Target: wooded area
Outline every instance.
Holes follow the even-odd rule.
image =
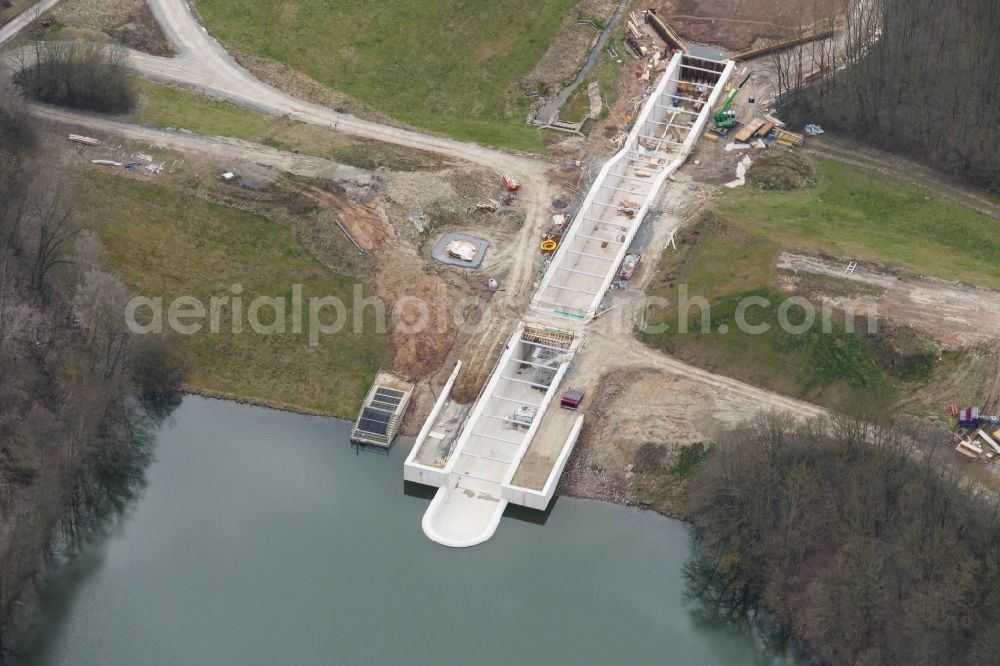
[[[31,50],[22,54],[13,78],[27,94],[39,101],[92,111],[115,113],[131,112],[138,97],[125,65],[126,53],[118,46],[72,41],[35,41]]]
[[[140,484],[148,452],[146,432],[175,403],[185,365],[165,340],[151,336],[139,340],[125,327],[124,306],[130,296],[119,275],[107,269],[98,237],[78,223],[73,186],[57,167],[42,163],[35,150],[38,141],[32,121],[5,72],[0,74],[0,140],[0,626],[6,626],[15,604],[43,568],[53,542],[72,548],[111,511],[119,510]],[[6,644],[7,633],[1,632],[0,644]]]
[[[833,422],[797,425],[784,415],[762,415],[724,440],[691,482],[690,511],[703,557],[687,568],[692,592],[727,612],[752,615],[765,608],[785,632],[803,641],[820,664],[996,664],[1000,644],[1000,501],[975,491],[944,460],[951,434],[921,422],[899,423],[873,412],[866,415],[834,417]]]
[[[1000,192],[1000,135],[994,130],[1000,122],[996,75],[1000,68],[1000,4],[992,0],[956,0],[944,3],[933,0],[873,0],[846,4],[844,53],[839,55],[833,42],[821,42],[773,54],[770,58],[778,74],[779,104],[796,123],[819,122],[830,129],[850,133],[873,145],[919,159],[944,172],[957,175],[981,186]],[[817,0],[841,4],[843,0]]]

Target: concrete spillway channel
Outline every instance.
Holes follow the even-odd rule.
[[[580,339],[571,332],[521,323],[512,335],[491,376],[461,427],[448,427],[456,421],[448,393],[460,368],[456,369],[427,420],[404,466],[404,479],[440,487],[423,518],[423,528],[428,537],[441,544],[456,547],[473,546],[493,535],[508,501],[543,510],[550,501],[563,466],[579,432],[581,415],[552,406]],[[558,443],[556,451],[567,450],[549,465],[522,465],[526,452],[543,423]]]
[[[731,61],[721,62],[677,53],[671,60],[663,76],[644,106],[622,149],[603,166],[552,260],[531,303],[534,310],[580,319],[591,319],[597,311],[636,233],[669,177],[684,163],[712,115],[734,66]]]
[[[712,114],[735,64],[677,54],[673,58],[647,101],[621,151],[603,167],[548,268],[530,305],[534,311],[566,317],[571,330],[522,321],[514,331],[492,374],[471,409],[455,403],[449,394],[462,365],[457,365],[423,427],[404,465],[405,480],[439,487],[421,522],[425,534],[434,541],[450,547],[468,547],[484,542],[495,533],[508,502],[540,510],[546,509],[582,427],[584,415],[558,408],[559,387],[583,338],[578,331],[595,315],[636,232],[671,174],[683,164]]]

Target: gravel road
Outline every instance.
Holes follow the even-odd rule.
[[[145,77],[194,89],[262,113],[290,118],[350,135],[427,151],[514,174],[524,185],[523,195],[529,211],[527,222],[505,253],[513,259],[505,284],[506,290],[491,306],[513,316],[524,312],[524,303],[533,283],[535,242],[541,229],[549,223],[551,197],[558,192],[548,176],[554,165],[541,159],[508,153],[475,144],[374,123],[293,97],[262,82],[238,64],[226,50],[200,25],[184,0],[149,0],[150,8],[177,50],[177,57],[167,58],[130,51],[130,66]],[[628,332],[593,336],[582,375],[606,369],[611,358],[615,367],[634,364],[676,374],[723,391],[731,391],[761,405],[812,416],[826,413],[821,408],[691,366],[644,347]],[[295,168],[318,175],[323,169],[348,167],[321,165],[316,158],[287,154],[236,140],[185,135],[42,106],[32,106],[32,113],[48,119],[106,131],[183,150],[208,151],[232,159],[271,160],[273,165],[296,173]],[[30,10],[7,26],[25,26],[38,14]],[[46,10],[55,5],[57,0],[45,0],[39,5]]]

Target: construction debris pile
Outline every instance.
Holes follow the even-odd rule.
[[[979,460],[984,459],[993,463],[1000,458],[1000,429],[995,429],[991,436],[983,428],[988,424],[994,427],[1000,422],[1000,416],[991,416],[981,415],[978,407],[967,407],[960,410],[954,405],[950,405],[949,410],[952,417],[958,419],[958,429],[953,439],[956,444],[955,452],[972,460]]]
[[[552,216],[552,223],[548,229],[543,233],[540,249],[543,254],[550,255],[557,249],[561,241],[567,226],[568,217],[566,215],[558,214]]]
[[[501,208],[513,206],[517,197],[517,193],[521,187],[520,182],[510,174],[497,172],[497,175],[500,179],[502,186],[502,192],[499,196],[499,200],[493,197],[489,197],[483,200],[473,204],[467,209],[467,213],[493,213],[498,211],[502,214],[509,214],[511,211],[503,211]]]
[[[616,119],[619,132],[611,142],[617,149],[623,145],[658,77],[667,67],[673,55],[679,51],[686,54],[687,48],[673,30],[653,9],[630,13],[625,23],[625,47],[633,57],[643,61],[636,74],[637,83],[642,87],[626,100],[622,117]],[[682,66],[680,77],[683,79],[672,102],[677,111],[663,120],[670,126],[660,139],[677,142],[691,127],[693,120],[702,109],[712,90],[711,70]],[[659,147],[647,141],[643,147],[654,153]]]
[[[687,48],[676,33],[653,9],[638,12],[634,11],[630,13],[626,20],[624,41],[626,48],[634,58],[639,59],[653,56],[658,53],[661,60],[664,55],[663,50],[664,46],[668,51],[666,59],[676,51],[687,52]]]
[[[130,172],[137,172],[151,176],[159,174],[168,168],[165,162],[158,162],[151,154],[140,152],[130,152],[121,145],[114,147],[105,145],[104,152],[105,157],[90,159],[92,165],[123,169]],[[68,140],[90,148],[99,148],[103,144],[99,139],[70,133]],[[169,168],[171,171],[182,164],[184,160],[174,160]],[[154,146],[150,144],[148,149],[153,150]]]
[[[500,207],[500,203],[494,199],[490,198],[482,202],[476,203],[469,207],[468,211],[469,213],[482,212],[496,212]]]

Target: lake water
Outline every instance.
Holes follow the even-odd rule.
[[[452,665],[569,664],[794,664],[766,648],[757,632],[747,626],[710,622],[684,601],[683,564],[691,554],[686,526],[651,513],[594,502],[558,499],[543,524],[505,516],[494,539],[470,550],[451,550],[432,543],[421,533],[420,520],[429,500],[403,491],[402,468],[406,446],[387,456],[355,453],[348,443],[348,423],[288,414],[189,396],[160,433],[145,493],[112,534],[89,548],[49,582],[42,596],[42,628],[27,663],[37,666],[270,666],[436,664]]]

